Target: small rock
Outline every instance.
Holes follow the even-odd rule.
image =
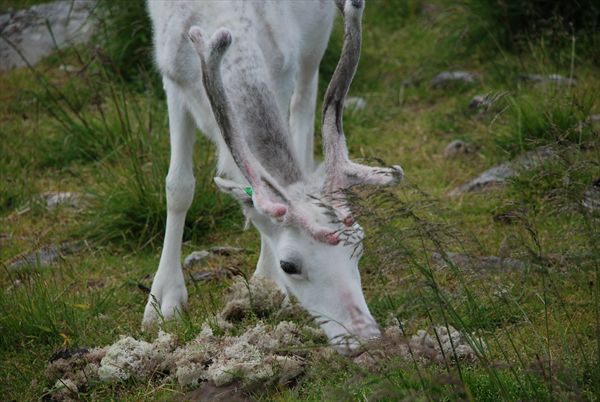
[[[509,93],[506,91],[500,91],[498,92],[490,93],[483,95],[477,95],[473,97],[470,101],[468,105],[468,109],[472,112],[477,112],[482,113],[487,111],[499,100]]]
[[[18,11],[0,16],[0,30],[4,40],[0,40],[0,70],[7,70],[28,65],[33,65],[56,49],[61,48],[71,43],[83,43],[90,38],[94,30],[94,25],[90,16],[96,2],[95,0],[61,0],[48,3],[35,5],[28,9]],[[13,48],[11,44],[19,50]]]
[[[455,197],[468,192],[474,192],[489,188],[493,186],[501,185],[505,183],[507,179],[515,175],[515,170],[511,167],[510,163],[503,163],[503,164],[490,168],[482,173],[474,179],[452,190],[448,193],[450,197]]]
[[[577,82],[576,78],[565,77],[561,75],[557,74],[542,75],[536,74],[522,74],[517,78],[522,81],[526,81],[538,84],[545,84],[549,83],[559,85],[567,85],[571,86],[576,84]]]
[[[476,77],[474,74],[464,71],[450,71],[448,72],[442,72],[437,75],[433,78],[431,82],[432,86],[436,88],[440,88],[446,86],[451,83],[474,84],[476,81]]]
[[[360,97],[349,97],[345,99],[344,104],[344,108],[353,111],[358,111],[362,110],[366,108],[367,103],[365,99]]]
[[[491,103],[486,95],[475,95],[470,101],[468,107],[472,110],[477,110],[481,108],[486,109],[488,109],[491,104]]]
[[[454,265],[461,268],[467,268],[478,271],[483,270],[502,270],[506,269],[513,270],[523,270],[530,265],[526,263],[527,262],[512,258],[503,258],[495,256],[473,256],[462,253],[446,252],[447,260],[438,252],[434,252],[431,258],[433,263],[441,267],[447,267],[449,261]]]
[[[594,115],[590,115],[588,119],[588,123],[592,124],[596,124],[600,123],[600,114],[596,114]]]
[[[70,192],[46,192],[41,195],[41,199],[45,202],[48,209],[51,210],[59,206],[64,205],[72,207],[78,207],[80,200],[80,195],[76,193]]]
[[[594,182],[590,188],[586,190],[583,196],[582,205],[587,209],[591,211],[600,211],[600,177],[594,181]]]
[[[54,244],[40,248],[40,249],[15,258],[8,265],[8,270],[16,270],[30,266],[42,268],[47,267],[60,258],[65,255],[75,253],[81,249],[81,242],[64,242],[59,245]]]
[[[246,250],[242,248],[227,246],[214,246],[206,250],[194,251],[187,256],[184,260],[183,267],[187,269],[191,268],[201,263],[205,259],[213,255],[222,256],[231,256],[235,254],[239,254],[245,252]]]
[[[549,147],[540,147],[521,156],[510,162],[506,162],[488,169],[472,180],[452,190],[447,194],[451,197],[455,197],[468,192],[475,192],[495,186],[505,184],[507,179],[517,175],[519,170],[529,170],[538,166],[544,161],[555,155],[555,152]]]
[[[193,272],[190,274],[192,279],[197,282],[204,282],[216,280],[218,281],[227,278],[231,277],[233,275],[232,271],[225,269],[220,268],[216,270],[208,270]]]
[[[473,147],[469,144],[464,141],[460,140],[454,140],[446,146],[443,152],[444,158],[448,159],[453,158],[461,154],[469,154],[473,152]]]
[[[206,250],[202,250],[200,251],[195,251],[185,257],[183,265],[184,268],[188,269],[202,262],[205,258],[209,256],[211,254]]]
[[[477,95],[473,97],[470,101],[468,105],[468,109],[472,112],[477,112],[482,113],[487,111],[497,102],[509,93],[506,91],[500,91],[481,95]]]

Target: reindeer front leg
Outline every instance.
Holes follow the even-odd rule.
[[[166,179],[167,219],[164,243],[160,261],[151,289],[151,293],[144,312],[143,325],[148,325],[157,320],[159,310],[163,317],[170,318],[181,312],[187,302],[188,297],[181,265],[181,246],[186,214],[192,202],[195,188],[195,179],[193,173],[193,148],[195,137],[194,122],[184,104],[183,91],[165,77],[164,82],[167,99],[169,120],[171,155],[168,174]]]

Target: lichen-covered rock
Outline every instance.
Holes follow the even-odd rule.
[[[98,374],[101,380],[105,382],[110,382],[129,379],[131,377],[141,379],[145,377],[147,372],[153,369],[154,356],[151,343],[143,341],[139,341],[131,337],[122,337],[118,342],[108,347],[105,357],[102,359]]]
[[[93,381],[98,380],[98,371],[100,363],[106,352],[105,348],[88,349],[82,348],[80,349],[64,349],[54,354],[51,358],[46,370],[46,377],[52,382],[63,380],[69,380],[81,387],[89,381]]]
[[[138,379],[145,379],[150,377],[155,371],[162,361],[166,359],[167,354],[171,353],[176,345],[176,340],[174,336],[161,331],[157,339],[151,344],[144,341],[139,341],[131,337],[123,337],[117,342],[106,349],[106,353],[101,362],[98,371],[98,375],[101,381],[107,382],[111,382],[129,379],[131,377]]]
[[[258,381],[263,381],[273,377],[274,374],[272,366],[266,362],[264,353],[257,347],[241,339],[231,339],[228,346],[225,346],[218,359],[208,367],[206,375],[216,386],[220,386],[228,384],[236,380],[240,380],[246,383],[252,383]]]
[[[285,308],[290,303],[286,300],[286,296],[272,280],[263,277],[255,276],[249,282],[242,278],[238,278],[229,289],[226,298],[228,300],[220,315],[226,320],[231,321],[240,321],[249,314],[253,314],[259,317],[265,317],[270,315]]]
[[[231,316],[222,313],[207,319],[196,338],[181,345],[175,336],[161,331],[152,343],[124,336],[112,345],[97,349],[78,349],[57,352],[46,371],[50,384],[68,383],[75,393],[54,386],[50,393],[56,400],[67,400],[80,394],[99,382],[116,382],[132,378],[145,381],[159,378],[176,380],[182,389],[192,389],[206,386],[227,391],[233,386],[238,394],[273,385],[283,385],[302,375],[311,360],[339,358],[333,348],[327,347],[327,340],[323,332],[315,326],[297,323],[305,321],[306,315],[300,314],[301,320],[272,323],[268,320],[255,318],[262,315],[267,318],[279,317],[282,311],[289,313],[292,303],[285,298],[274,282],[260,278],[254,278],[247,283],[240,279],[235,282],[228,296],[244,314],[253,315],[246,328],[241,328],[246,322],[234,324],[224,318]],[[441,341],[439,346],[435,336],[422,330],[408,340],[401,330],[398,321],[394,318],[391,325],[384,329],[382,338],[364,345],[365,352],[354,359],[357,364],[375,370],[383,359],[396,356],[406,360],[415,358],[438,362],[442,353],[448,360],[454,351],[460,359],[473,359],[475,355],[469,345],[469,339],[452,328],[448,333],[443,326],[435,328]]]

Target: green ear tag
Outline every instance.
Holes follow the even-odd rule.
[[[253,193],[252,187],[245,187],[244,190],[247,195],[251,197],[252,197]]]

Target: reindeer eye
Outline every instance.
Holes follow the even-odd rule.
[[[287,261],[281,260],[280,265],[283,271],[287,274],[300,274],[301,271],[299,267],[295,263]]]

